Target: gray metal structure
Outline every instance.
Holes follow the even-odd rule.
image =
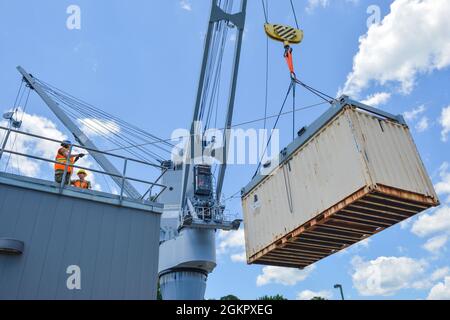
[[[0,238],[23,243],[23,253],[7,254],[0,252],[0,299],[155,299],[157,290],[158,247],[161,205],[150,203],[139,203],[125,199],[121,201],[118,196],[92,191],[83,191],[68,186],[61,195],[58,185],[52,182],[0,173]],[[74,289],[67,286],[70,276],[70,266],[77,266],[80,270],[80,289]]]
[[[163,177],[163,184],[167,185],[167,191],[161,196],[165,206],[162,224],[159,271],[161,291],[163,299],[174,300],[200,300],[204,299],[208,274],[212,272],[216,265],[215,233],[217,229],[231,230],[239,228],[240,220],[228,220],[223,212],[225,207],[221,204],[220,199],[225,174],[228,149],[229,130],[232,122],[241,48],[245,23],[247,0],[241,0],[240,12],[233,14],[225,12],[218,4],[218,0],[213,0],[205,42],[205,46],[192,122],[190,131],[191,135],[189,150],[185,151],[186,159],[182,165],[172,163],[168,164],[169,169]],[[223,162],[220,167],[215,192],[207,195],[199,195],[195,189],[197,177],[195,171],[199,167],[193,164],[195,157],[196,127],[202,119],[200,114],[201,98],[203,93],[207,66],[210,59],[210,46],[218,21],[224,21],[237,28],[237,36],[235,46],[229,97],[226,114],[223,151],[224,157]]]
[[[118,195],[91,190],[84,190],[49,181],[4,173],[0,173],[0,299],[155,299],[157,290],[159,249],[159,233],[162,205],[154,202],[123,196],[123,188]],[[154,164],[84,147],[84,149],[124,160],[124,174],[74,166],[117,178],[122,188],[131,181],[161,187],[164,191],[164,186],[140,179],[126,176],[126,165],[134,161],[155,168]],[[6,134],[0,150],[0,155],[9,154],[54,164],[54,160],[6,149],[7,142],[12,133],[59,144],[61,141],[5,127],[0,127]],[[74,288],[69,285],[71,272],[74,267],[79,269],[80,288]]]

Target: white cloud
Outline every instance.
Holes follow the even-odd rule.
[[[307,5],[306,10],[308,13],[312,13],[316,8],[320,7],[325,8],[329,6],[330,4],[330,0],[308,0],[308,4]],[[359,0],[345,0],[346,3],[350,3],[355,5],[359,3]]]
[[[421,214],[413,224],[411,230],[415,235],[422,237],[435,236],[427,240],[423,247],[426,250],[434,254],[438,254],[445,248],[450,236],[450,208],[448,205],[444,205],[436,209],[422,214]],[[449,163],[443,162],[439,169],[439,175],[442,180],[434,185],[436,191],[439,195],[450,195],[450,181]],[[450,196],[445,200],[450,203]]]
[[[306,10],[308,13],[312,13],[313,12],[315,8],[320,7],[326,8],[329,4],[329,0],[308,0],[308,4],[306,8]]]
[[[421,237],[429,236],[441,232],[450,232],[450,207],[446,206],[442,206],[431,213],[422,213],[414,223],[411,229],[413,233]]]
[[[400,228],[403,230],[409,228],[409,227],[414,220],[414,217],[412,217],[407,219],[406,219],[400,222]]]
[[[292,286],[306,279],[311,273],[315,269],[315,265],[310,265],[302,270],[298,269],[280,267],[270,266],[264,267],[262,270],[262,274],[258,275],[256,282],[257,286],[262,286],[273,283],[279,284],[287,286]]]
[[[423,105],[421,105],[416,108],[414,108],[411,110],[404,112],[403,115],[406,121],[412,123],[418,120],[415,125],[415,129],[420,133],[426,131],[429,127],[429,121],[428,117],[421,115],[426,111],[426,107]]]
[[[240,249],[244,247],[245,245],[245,240],[244,231],[241,227],[241,229],[234,231],[228,231],[220,230],[218,236],[219,241],[219,245],[218,247],[219,253],[224,253],[228,251],[226,250],[232,249],[236,249],[236,248]]]
[[[184,10],[188,11],[192,11],[192,6],[190,1],[188,0],[180,0],[180,7]]]
[[[339,251],[337,254],[340,255],[345,255],[350,253],[355,254],[362,249],[366,249],[369,247],[370,243],[372,240],[370,238],[366,238],[356,243],[351,246]]]
[[[242,253],[232,254],[230,257],[233,262],[246,262],[246,256],[245,252],[240,252]]]
[[[446,267],[436,269],[432,274],[421,279],[417,281],[416,281],[412,284],[412,288],[420,290],[429,289],[433,287],[433,286],[436,282],[437,281],[442,279],[448,275],[450,271],[450,268]]]
[[[397,251],[401,254],[403,254],[407,252],[408,250],[408,249],[402,246],[397,246]]]
[[[448,140],[448,137],[447,137],[450,132],[450,105],[442,110],[442,113],[439,121],[442,126],[441,137],[442,135],[442,141],[445,142]]]
[[[32,155],[51,160],[53,160],[59,145],[58,143],[14,133],[12,133],[9,138],[8,149],[13,148],[13,151]],[[67,138],[63,133],[58,130],[53,122],[43,117],[26,113],[19,109],[16,118],[23,120],[21,130],[25,132],[47,137],[58,140],[63,140]],[[22,175],[30,177],[41,177],[41,166],[46,163],[39,161],[14,155],[12,155],[8,165],[12,172],[17,172]],[[1,126],[7,126],[7,121],[0,121]],[[10,157],[3,156],[2,163]],[[14,148],[12,145],[14,142]]]
[[[430,252],[434,254],[438,254],[440,251],[446,244],[448,240],[448,236],[444,234],[428,239],[427,241],[423,246],[423,248]]]
[[[422,117],[418,123],[416,124],[415,128],[418,132],[422,132],[426,131],[429,127],[429,119],[426,117]]]
[[[94,137],[104,135],[109,136],[120,133],[121,129],[119,125],[114,121],[105,119],[87,118],[79,119],[78,121],[81,127],[81,129],[86,135],[90,137]]]
[[[437,284],[431,289],[428,295],[427,299],[430,300],[450,300],[450,276],[446,276],[448,277],[445,277],[444,281]]]
[[[450,9],[450,1],[422,0],[395,0],[391,5],[389,14],[385,16],[380,24],[373,24],[365,35],[359,38],[359,52],[354,56],[352,72],[348,76],[342,92],[352,96],[358,97],[361,92],[373,83],[383,85],[390,83],[400,83],[400,92],[409,93],[413,88],[417,75],[443,69],[450,65]]]
[[[226,254],[230,256],[231,261],[236,262],[246,262],[246,256],[244,248],[245,248],[245,238],[244,231],[242,228],[236,231],[228,231],[220,230],[218,234],[218,239],[219,243],[217,249],[218,254]]]
[[[439,176],[440,174],[441,181],[434,185],[436,192],[440,195],[449,195],[449,196],[446,201],[450,203],[450,179],[449,164],[448,162],[444,162],[440,167],[439,172]]]
[[[448,275],[450,272],[450,268],[448,267],[442,267],[444,268],[440,268],[433,272],[430,278],[432,281],[436,281],[441,279]]]
[[[305,290],[298,293],[296,299],[299,300],[310,300],[315,297],[321,297],[327,299],[331,299],[333,295],[331,291],[326,290],[318,291]]]
[[[406,257],[378,257],[376,260],[366,261],[359,257],[355,257],[352,261],[354,271],[352,275],[353,284],[360,294],[364,296],[372,296],[379,295],[386,296],[394,294],[399,290],[412,287],[414,282],[425,270],[427,265],[426,262]]]
[[[365,238],[367,239],[364,239],[355,244],[355,246],[359,247],[368,248],[370,244],[371,241],[373,241],[369,238]]]
[[[413,121],[417,119],[420,115],[426,111],[426,109],[424,105],[420,105],[420,106],[409,111],[404,112],[403,115],[406,121]]]
[[[361,102],[367,105],[376,107],[385,104],[391,98],[391,94],[386,92],[381,92],[370,95],[364,100]]]

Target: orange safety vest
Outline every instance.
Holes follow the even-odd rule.
[[[57,153],[55,160],[57,163],[54,164],[54,169],[55,171],[58,170],[64,171],[65,169],[66,162],[67,158],[63,155],[60,152],[61,149],[64,149],[65,151],[69,151],[65,148],[60,148]],[[68,166],[67,172],[70,174],[72,173],[73,169],[73,167],[72,166]],[[71,157],[70,160],[70,164],[74,164],[75,160],[75,157]]]
[[[90,189],[90,183],[89,181],[85,181],[77,180],[72,183],[73,185],[74,186],[78,188],[85,189]]]

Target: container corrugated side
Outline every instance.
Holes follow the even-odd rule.
[[[303,146],[293,154],[291,159],[270,175],[259,185],[243,198],[243,206],[246,235],[247,256],[250,257],[268,245],[284,236],[287,232],[291,231],[357,190],[365,187],[370,181],[363,164],[347,114],[342,112]],[[292,212],[289,204],[287,186],[292,196]],[[253,201],[256,194],[257,202]]]
[[[428,197],[433,201],[426,201],[426,206],[437,205],[438,199],[418,153],[407,126],[360,111],[352,107],[346,107],[307,142],[288,156],[289,160],[284,162],[279,168],[243,196],[242,200],[244,215],[247,258],[249,260],[264,249],[282,239],[286,240],[286,235],[297,229],[326,210],[341,203],[348,205],[349,198],[357,194],[367,194],[378,188],[377,192],[388,191],[390,195],[405,197],[407,202]]]
[[[355,111],[349,113],[356,131],[358,131],[358,139],[362,147],[365,152],[367,165],[374,183],[437,198],[431,181],[426,171],[411,135],[407,126],[402,125],[391,121],[382,120],[372,115],[362,112]]]

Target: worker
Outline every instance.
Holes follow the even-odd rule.
[[[69,155],[70,149],[71,141],[66,140],[61,143],[61,148],[58,149],[55,159],[56,162],[54,166],[55,174],[55,182],[60,183],[62,182],[66,165],[66,162]],[[85,154],[82,153],[78,154],[72,154],[69,160],[69,164],[67,167],[67,173],[65,179],[65,185],[69,185],[71,176],[73,169],[72,165],[78,161],[81,158],[85,156]]]
[[[80,169],[79,171],[78,169],[77,176],[80,178],[77,180],[75,180],[71,182],[72,186],[82,189],[91,189],[91,185],[90,181],[86,180],[87,173],[84,169]]]

